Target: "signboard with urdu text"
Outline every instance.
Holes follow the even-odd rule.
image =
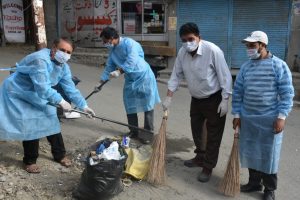
[[[8,42],[15,43],[24,43],[25,41],[25,27],[24,22],[23,5],[23,1],[21,0],[2,0],[2,7],[3,21],[3,25],[5,37]]]

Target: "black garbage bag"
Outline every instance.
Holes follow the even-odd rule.
[[[119,144],[119,152],[125,157],[120,160],[103,160],[99,163],[92,166],[87,161],[86,167],[82,174],[80,183],[77,190],[73,193],[73,197],[77,199],[84,200],[107,200],[123,191],[123,184],[121,183],[121,179],[125,166],[127,155],[124,149]],[[105,139],[98,144],[113,142],[108,139]]]

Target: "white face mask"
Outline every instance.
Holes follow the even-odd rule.
[[[182,44],[185,49],[189,52],[193,52],[194,51],[198,48],[199,44],[195,39],[194,41],[190,42],[186,42]]]
[[[258,53],[258,49],[254,48],[252,49],[247,49],[247,55],[249,58],[250,59],[258,59],[261,55],[262,54]]]
[[[57,50],[55,54],[54,59],[58,62],[62,64],[67,62],[71,57],[71,55],[60,50]]]
[[[115,46],[111,43],[108,42],[104,44],[105,47],[109,49],[111,49]]]

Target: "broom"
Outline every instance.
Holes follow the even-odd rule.
[[[238,126],[235,130],[233,146],[232,147],[231,154],[228,162],[226,171],[223,179],[220,183],[219,188],[218,188],[220,192],[227,196],[229,196],[234,197],[234,196],[239,194],[240,192],[240,170],[239,151],[238,140],[239,135],[238,130]]]
[[[166,147],[166,130],[168,114],[168,111],[165,111],[159,132],[155,137],[154,140],[152,147],[153,147],[153,151],[151,157],[149,166],[149,170],[148,174],[147,179],[148,182],[154,185],[161,185],[165,183],[166,179],[165,161]]]

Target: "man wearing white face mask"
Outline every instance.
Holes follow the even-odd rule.
[[[196,24],[192,23],[188,23],[181,26],[179,33],[183,44],[178,53],[171,77],[168,83],[168,89],[167,96],[163,104],[163,109],[166,110],[169,108],[173,94],[178,88],[182,79],[186,79],[190,93],[192,97],[190,111],[192,133],[196,149],[195,151],[196,155],[193,159],[185,161],[184,165],[188,167],[203,167],[202,172],[198,175],[198,180],[202,182],[207,182],[210,178],[213,168],[217,165],[218,156],[226,119],[226,114],[228,110],[228,100],[231,94],[231,90],[232,78],[222,51],[219,47],[212,43],[201,39],[199,30]],[[207,118],[207,142],[205,151],[202,150],[202,125]]]
[[[246,47],[249,60],[242,65],[234,85],[232,101],[232,114],[234,115],[233,128],[240,127],[240,156],[241,166],[249,169],[249,182],[241,187],[241,192],[249,192],[260,191],[264,188],[263,200],[275,200],[275,194],[274,192],[277,188],[277,176],[283,132],[285,124],[285,120],[292,108],[294,92],[291,73],[286,63],[282,60],[273,55],[267,50],[268,40],[266,33],[259,31],[255,31],[242,41]]]
[[[72,108],[70,104],[62,98],[62,96],[52,87],[58,84],[62,87],[67,97],[80,109],[92,115],[96,114],[89,108],[84,98],[76,88],[72,80],[71,72],[68,64],[66,63],[70,58],[74,48],[71,41],[66,38],[60,38],[54,42],[52,49],[46,48],[28,55],[16,64],[16,72],[5,79],[0,88],[0,116],[2,116],[0,124],[0,140],[10,140],[23,141],[24,154],[23,161],[25,170],[29,173],[39,173],[40,171],[36,163],[38,157],[39,143],[39,138],[46,137],[51,146],[51,150],[54,160],[64,166],[69,167],[71,164],[71,160],[67,158],[63,140],[59,121],[57,117],[56,108],[48,104],[61,106],[66,111],[70,111]]]
[[[112,78],[118,78],[122,74],[124,74],[125,81],[123,89],[123,100],[128,120],[128,124],[138,127],[138,113],[144,112],[144,128],[147,130],[154,131],[154,108],[157,103],[160,103],[160,99],[154,74],[151,69],[149,64],[144,60],[144,52],[140,44],[131,38],[125,37],[120,37],[116,29],[109,27],[103,29],[100,35],[104,44],[109,50],[109,54],[105,68],[100,77],[100,84]],[[153,134],[147,134],[145,138],[140,137],[139,131],[131,127],[128,134],[131,138],[135,138],[146,144],[151,142],[153,138]],[[99,84],[95,87],[98,88]]]

